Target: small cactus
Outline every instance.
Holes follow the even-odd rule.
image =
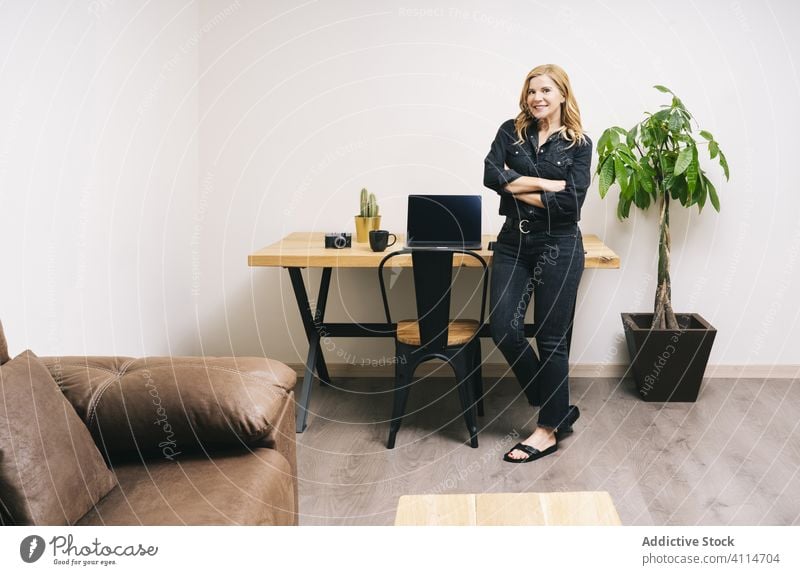
[[[371,193],[369,194],[368,207],[368,214],[370,217],[374,217],[378,216],[379,212],[379,207],[377,203],[375,195]]]
[[[372,193],[368,193],[367,188],[362,188],[360,195],[360,217],[374,217],[379,215],[379,207],[377,203],[375,195]]]
[[[366,188],[362,188],[360,194],[360,217],[367,217],[368,203],[368,192]]]

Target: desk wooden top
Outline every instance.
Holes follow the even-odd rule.
[[[341,249],[324,249],[324,232],[296,232],[290,234],[276,243],[258,250],[248,256],[248,265],[252,267],[363,268],[376,268],[384,256],[391,251],[402,249],[404,242],[404,236],[399,234],[395,245],[380,253],[372,252],[368,243],[353,243],[353,247]],[[595,235],[585,234],[583,240],[586,253],[585,268],[615,269],[620,267],[620,258]],[[495,235],[483,235],[483,248],[476,251],[490,264],[493,252],[486,249],[489,241],[495,241]],[[410,258],[399,257],[392,262],[393,266],[411,266]],[[455,265],[479,265],[473,258],[465,258],[462,263],[457,256]]]
[[[553,493],[496,493],[472,494],[411,495],[400,497],[394,525],[405,525],[420,526],[425,525],[452,526],[456,525],[507,526],[538,525],[620,525],[621,521],[608,492],[557,492]]]

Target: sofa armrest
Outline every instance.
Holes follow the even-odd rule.
[[[212,450],[229,447],[274,447],[286,440],[279,437],[287,402],[292,402],[292,390],[296,381],[296,373],[281,362],[262,358],[158,357],[137,359],[109,357],[59,357],[42,359],[67,397],[85,422],[102,453],[109,459],[113,456],[126,453],[175,459],[183,452]]]

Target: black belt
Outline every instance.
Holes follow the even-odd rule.
[[[557,230],[563,230],[576,227],[578,222],[563,222],[556,225],[549,226],[545,220],[541,219],[520,219],[510,216],[506,216],[506,224],[513,230],[515,230],[522,234],[528,234],[532,232],[549,232]]]
[[[523,234],[527,234],[533,231],[546,231],[547,227],[544,222],[534,222],[528,219],[518,219],[510,216],[506,216],[506,224],[517,230]]]

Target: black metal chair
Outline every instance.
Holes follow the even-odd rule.
[[[384,277],[384,267],[392,258],[411,255],[417,314],[417,319],[397,322],[395,333],[396,356],[394,401],[387,448],[392,449],[405,412],[410,387],[416,367],[427,360],[439,359],[448,363],[455,373],[459,396],[472,447],[478,447],[477,428],[475,412],[483,416],[483,388],[481,376],[481,351],[478,333],[484,322],[487,288],[487,265],[484,259],[473,251],[462,249],[444,249],[406,248],[387,255],[379,264],[378,274],[387,323],[392,323]],[[480,319],[451,319],[450,306],[453,275],[453,259],[456,254],[463,258],[477,259],[482,269]]]

